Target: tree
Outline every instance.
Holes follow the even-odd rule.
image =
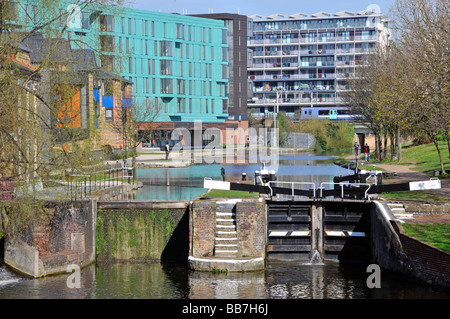
[[[446,136],[450,152],[449,134],[450,128],[450,111],[449,104],[450,94],[449,90],[450,76],[450,26],[448,22],[450,18],[450,8],[448,0],[396,0],[393,10],[396,30],[398,34],[397,40],[401,49],[398,54],[409,65],[405,70],[408,76],[408,87],[403,88],[408,92],[410,100],[409,110],[407,119],[414,135],[420,137],[425,135],[433,142],[439,155],[441,168],[444,174],[445,170],[438,142],[439,136]]]
[[[77,109],[76,105],[82,93],[83,86],[89,86],[92,74],[74,69],[74,60],[69,56],[73,41],[68,36],[67,31],[75,13],[105,5],[122,4],[122,1],[103,0],[71,1],[72,6],[67,7],[68,1],[50,1],[46,0],[20,1],[0,0],[0,167],[2,196],[0,203],[2,211],[6,206],[15,208],[10,223],[18,225],[36,209],[38,194],[44,186],[51,186],[55,175],[63,176],[65,172],[81,172],[95,163],[93,154],[97,145],[92,143],[94,135],[90,130],[93,117],[88,117],[88,109]],[[25,43],[32,44],[41,49],[32,52]],[[33,54],[34,62],[29,57]]]

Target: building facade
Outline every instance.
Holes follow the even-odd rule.
[[[204,129],[214,127],[222,131],[228,126],[224,123],[228,117],[228,61],[227,28],[224,21],[198,17],[147,11],[117,6],[86,6],[85,1],[59,1],[53,12],[43,12],[38,1],[18,0],[19,5],[13,5],[12,9],[16,12],[16,27],[26,31],[55,17],[53,25],[56,29],[63,30],[66,38],[70,40],[74,49],[91,49],[95,52],[98,66],[133,83],[133,109],[138,131],[152,131],[155,146],[161,146],[170,141],[173,145],[178,141],[171,141],[171,132],[177,128],[193,129],[195,121],[203,123]]]
[[[90,36],[89,43],[98,43],[100,52],[99,61],[102,67],[112,72],[116,72],[133,82],[133,106],[135,110],[135,119],[138,125],[137,130],[142,132],[151,131],[151,137],[140,133],[140,138],[150,146],[161,147],[168,143],[172,145],[180,142],[170,136],[174,129],[183,128],[191,132],[194,130],[195,122],[201,122],[203,131],[209,128],[223,130],[228,126],[224,123],[228,117],[228,98],[227,94],[228,80],[227,44],[226,37],[227,30],[223,21],[203,18],[123,8],[114,8],[113,12],[103,11],[97,19],[91,19],[88,28],[81,31],[98,30]]]
[[[252,52],[252,60],[248,68],[248,76],[252,84],[253,97],[248,106],[254,116],[261,118],[270,118],[275,113],[282,112],[287,116],[296,119],[318,118],[341,119],[349,119],[353,117],[342,96],[348,88],[347,80],[353,76],[355,69],[365,64],[365,56],[375,50],[378,45],[386,45],[389,37],[389,29],[382,14],[366,10],[357,13],[346,11],[333,14],[322,12],[311,15],[299,13],[288,16],[277,14],[267,17],[253,16],[253,34],[248,40],[248,46]]]
[[[248,57],[247,38],[252,35],[251,30],[251,20],[246,16],[237,14],[225,13],[211,13],[209,14],[198,14],[194,16],[224,21],[225,26],[227,29],[227,35],[226,42],[228,47],[227,51],[228,71],[227,79],[228,79],[227,93],[228,97],[228,116],[226,123],[230,126],[238,126],[234,138],[235,144],[243,144],[246,140],[246,133],[248,129],[248,121],[247,104],[249,95],[247,82],[247,65]]]

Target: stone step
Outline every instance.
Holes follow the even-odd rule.
[[[215,238],[235,238],[237,234],[236,231],[217,231],[216,234],[217,237]]]
[[[216,216],[220,218],[225,218],[223,219],[230,218],[235,218],[236,216],[236,214],[235,213],[227,212],[216,212]]]
[[[236,250],[236,252],[226,252],[218,251],[215,253],[215,257],[230,258],[237,258],[238,254]]]
[[[234,225],[216,225],[216,228],[221,229],[234,229],[237,227]]]

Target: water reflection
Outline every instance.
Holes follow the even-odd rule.
[[[136,179],[144,182],[144,187],[137,192],[136,199],[179,199],[190,200],[208,191],[202,188],[204,177],[209,177],[216,180],[220,180],[221,176],[220,171],[223,166],[225,169],[227,181],[239,181],[243,173],[246,173],[249,180],[253,181],[255,171],[261,170],[261,161],[267,162],[273,164],[273,166],[267,166],[268,169],[276,169],[277,181],[285,181],[307,183],[314,183],[317,189],[321,183],[329,183],[333,181],[334,176],[341,175],[348,175],[349,171],[333,164],[333,156],[318,156],[311,153],[301,153],[291,155],[278,157],[268,156],[265,158],[259,158],[259,161],[253,160],[245,164],[204,164],[194,165],[184,168],[174,168],[136,169]],[[303,185],[296,188],[309,189],[310,186]]]
[[[67,288],[67,274],[36,279],[28,279],[15,274],[5,267],[0,265],[0,299],[169,299],[374,299],[378,298],[389,299],[411,298],[416,299],[450,298],[450,292],[411,282],[397,276],[382,272],[380,289],[369,289],[366,285],[367,274],[364,267],[332,264],[316,265],[306,265],[294,262],[279,262],[269,261],[265,271],[242,273],[215,274],[207,272],[194,272],[181,268],[164,268],[158,263],[135,264],[131,263],[120,263],[89,266],[81,271],[81,289]]]

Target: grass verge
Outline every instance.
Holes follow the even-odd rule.
[[[425,223],[421,224],[410,223],[401,224],[405,233],[422,241],[428,244],[436,247],[445,251],[450,252],[450,224],[447,223],[445,224]]]
[[[202,196],[204,197],[219,198],[247,198],[258,197],[259,194],[254,192],[255,193],[250,193],[245,191],[225,190],[212,190],[211,192],[203,194]]]

